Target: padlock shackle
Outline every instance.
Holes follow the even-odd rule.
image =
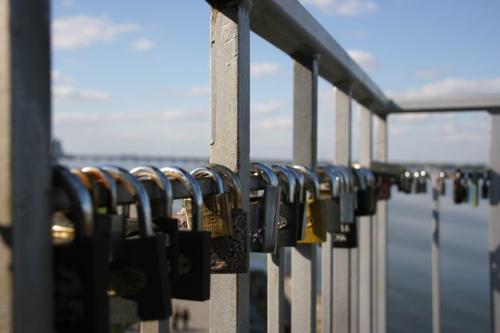
[[[344,166],[334,166],[336,170],[337,170],[343,175],[344,179],[346,192],[354,192],[354,183],[353,174],[350,169]]]
[[[217,192],[215,193],[218,194],[225,194],[224,183],[220,174],[218,171],[211,168],[207,166],[208,167],[200,167],[195,169],[191,171],[191,175],[196,179],[205,178],[212,178],[212,179],[215,183]]]
[[[360,190],[364,190],[367,188],[366,179],[364,172],[361,168],[353,168],[352,171],[353,174],[357,180],[358,188]]]
[[[299,194],[299,198],[298,198],[300,203],[304,203],[305,201],[305,194],[306,190],[305,185],[305,178],[303,174],[297,170],[290,166],[285,166],[285,168],[293,174],[297,182],[296,191],[300,191]]]
[[[188,172],[180,167],[173,166],[171,167],[167,167],[161,168],[161,172],[165,174],[169,178],[175,180],[179,180],[191,195],[192,203],[192,221],[193,219],[192,227],[193,231],[202,231],[202,219],[203,199],[203,195],[200,187],[198,183],[194,177]]]
[[[109,196],[108,213],[112,214],[116,214],[118,211],[117,206],[118,208],[118,201],[117,186],[115,181],[111,175],[103,169],[98,167],[89,166],[81,169],[81,172],[91,178],[95,181],[103,184],[107,191]]]
[[[318,177],[316,173],[308,168],[303,166],[298,165],[294,165],[293,168],[297,170],[303,174],[305,178],[305,184],[309,189],[309,191],[314,199],[315,199],[319,198],[319,194],[320,186]]]
[[[225,166],[220,164],[210,163],[207,168],[218,171],[219,175],[221,176],[224,183],[231,190],[232,202],[234,209],[242,209],[242,188],[240,180],[238,176],[232,170]]]
[[[72,207],[71,212],[73,221],[75,228],[75,234],[77,235],[91,236],[94,231],[94,212],[92,199],[88,190],[79,177],[71,172],[68,168],[60,165],[55,165],[53,168],[53,183],[55,187],[63,189],[67,194],[71,201]]]
[[[275,186],[279,186],[279,182],[278,177],[274,172],[271,167],[265,164],[258,162],[253,162],[250,166],[250,173],[261,176],[266,182],[268,185]]]
[[[273,170],[275,174],[277,174],[279,179],[283,180],[283,182],[287,185],[282,187],[286,189],[287,200],[289,203],[293,203],[295,199],[296,187],[296,178],[292,172],[288,169],[283,166],[277,165],[272,165],[272,170]]]
[[[317,168],[319,176],[320,175],[322,175],[328,178],[328,182],[330,183],[330,196],[331,198],[335,198],[339,197],[340,193],[340,187],[344,185],[342,175],[335,169],[334,169],[332,165],[322,165]]]
[[[154,235],[151,206],[148,193],[140,181],[133,176],[126,170],[117,166],[106,166],[102,168],[109,173],[117,183],[123,184],[123,186],[135,200],[137,204],[139,231],[141,237],[149,237]]]
[[[173,197],[174,197],[172,185],[169,179],[163,174],[161,170],[156,167],[152,166],[142,166],[134,168],[129,172],[134,176],[140,181],[146,180],[150,180],[154,182],[162,191],[162,198],[164,201],[165,210],[164,210],[166,218],[171,218],[173,214]]]

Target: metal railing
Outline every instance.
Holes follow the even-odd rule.
[[[223,164],[236,171],[242,181],[243,209],[247,209],[250,184],[249,174],[250,114],[250,34],[251,30],[290,56],[293,64],[294,86],[293,115],[293,163],[315,168],[317,161],[317,121],[318,75],[334,85],[336,125],[332,139],[336,149],[334,164],[351,165],[351,113],[354,100],[362,106],[359,124],[360,164],[369,166],[372,161],[387,162],[387,115],[393,113],[443,111],[482,110],[491,112],[491,189],[490,251],[492,332],[500,332],[500,278],[495,267],[500,267],[500,111],[500,95],[461,99],[442,98],[429,101],[406,101],[399,103],[391,101],[324,28],[295,0],[208,0],[212,8],[210,28],[212,128],[210,144],[210,162]],[[0,230],[12,230],[11,246],[3,232],[0,247],[0,332],[51,332],[52,258],[50,232],[50,178],[51,162],[49,150],[51,137],[49,0],[0,0]],[[291,272],[292,290],[291,307],[291,332],[316,332],[316,295],[317,265],[321,257],[322,311],[322,332],[350,333],[355,332],[386,332],[387,258],[387,203],[380,200],[376,216],[359,221],[360,249],[333,249],[331,235],[321,247],[321,255],[316,245],[301,245],[292,249]],[[249,332],[249,274],[229,274],[211,276],[210,332]],[[268,258],[268,332],[284,332],[282,252]],[[371,132],[374,125],[376,136],[373,143]]]

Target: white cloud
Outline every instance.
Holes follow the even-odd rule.
[[[66,17],[54,20],[52,24],[53,46],[56,49],[71,49],[84,48],[98,42],[110,43],[118,36],[128,32],[140,30],[142,28],[137,24],[132,22],[122,23],[116,23],[111,21],[105,17],[96,17],[85,15],[74,16]]]
[[[280,67],[279,64],[270,62],[259,62],[257,63],[251,63],[250,68],[250,72],[251,76],[256,78],[276,75],[279,71]]]
[[[258,114],[267,114],[276,112],[285,107],[286,103],[282,100],[272,100],[266,102],[260,103],[256,103],[251,107],[252,111]]]
[[[355,61],[366,71],[370,71],[377,68],[379,65],[377,61],[374,56],[370,53],[366,51],[358,49],[351,49],[346,51],[348,52],[348,53],[352,58]]]
[[[172,87],[168,87],[166,90],[167,95],[174,97],[184,98],[197,97],[209,96],[211,89],[210,91],[210,87],[207,83],[202,85],[194,85],[186,88]]]
[[[259,128],[266,129],[288,129],[292,127],[292,122],[293,124],[291,117],[278,116],[266,120],[262,122],[258,125]]]
[[[52,82],[63,83],[70,83],[74,81],[73,77],[70,76],[60,72],[61,71],[56,70],[52,70],[51,75]]]
[[[99,90],[89,90],[77,88],[73,86],[69,85],[56,85],[52,87],[52,91],[53,95],[56,100],[84,101],[102,101],[109,100],[111,97],[109,93]]]
[[[316,7],[325,13],[329,15],[340,16],[358,16],[366,13],[370,13],[376,10],[377,6],[375,2],[370,0],[300,0],[305,5],[310,5]]]
[[[147,51],[153,49],[156,45],[154,42],[146,38],[142,38],[137,40],[132,43],[132,48],[133,50],[142,51]]]
[[[415,88],[404,91],[388,91],[387,94],[400,100],[409,99],[414,99],[434,97],[461,96],[476,94],[489,94],[498,93],[500,90],[500,77],[497,78],[472,80],[455,78],[446,79],[434,82]]]

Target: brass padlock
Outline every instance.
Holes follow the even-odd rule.
[[[203,229],[210,232],[212,238],[230,236],[233,234],[232,227],[232,218],[230,202],[231,198],[229,193],[224,190],[224,183],[219,173],[214,169],[207,167],[202,167],[194,170],[190,173],[197,179],[209,177],[215,181],[217,192],[215,195],[208,195],[203,197],[202,221]],[[185,199],[184,206],[189,213],[191,209],[191,199]]]
[[[305,184],[307,189],[306,194],[306,226],[304,238],[303,240],[298,242],[300,244],[317,244],[325,241],[326,237],[327,225],[326,216],[322,216],[321,211],[320,194],[319,192],[320,188],[318,176],[311,170],[303,166],[294,166],[292,167],[303,174],[305,178]]]

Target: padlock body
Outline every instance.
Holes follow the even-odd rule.
[[[170,291],[171,285],[168,273],[168,265],[165,248],[166,240],[165,234],[159,233],[153,236],[132,238],[124,240],[121,244],[120,255],[113,263],[112,268],[116,270],[121,270],[126,269],[139,274],[143,278],[145,282],[140,290],[129,295],[122,296],[137,302],[138,317],[143,321],[152,320],[162,320],[168,318],[172,313],[171,298]]]
[[[210,233],[206,231],[194,231],[180,230],[178,234],[179,238],[179,278],[173,282],[172,293],[173,298],[198,301],[204,301],[210,299],[210,254],[211,240]]]
[[[220,274],[226,274],[247,273],[249,260],[248,247],[247,213],[241,209],[232,209],[232,235],[227,237],[212,238],[211,243],[211,273]]]
[[[333,236],[333,247],[338,248],[353,248],[357,247],[357,222],[352,223],[339,223],[335,225],[335,230]]]
[[[61,333],[65,332],[80,333],[94,332],[101,333],[107,332],[108,328],[107,268],[108,262],[107,250],[108,244],[103,237],[78,237],[71,244],[54,246],[53,276],[54,280],[54,323],[55,331]]]
[[[299,223],[302,223],[300,215],[299,217],[298,203],[294,202],[290,202],[282,201],[280,205],[280,211],[278,235],[278,247],[291,247],[297,245],[299,227],[298,226]]]
[[[355,216],[370,216],[376,214],[376,196],[375,189],[371,186],[364,189],[359,189],[357,192],[357,207],[355,211]]]
[[[326,240],[327,222],[326,216],[322,215],[321,202],[319,199],[315,200],[309,199],[306,205],[306,224],[305,235],[304,239],[298,242],[300,244],[318,244]]]

